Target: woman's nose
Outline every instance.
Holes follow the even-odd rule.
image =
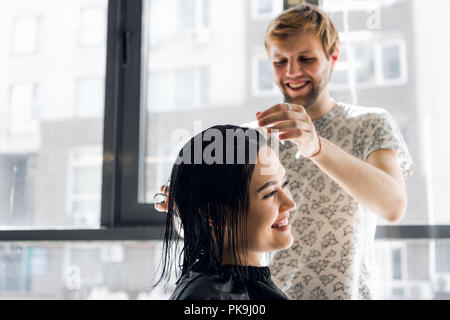
[[[281,209],[282,211],[289,210],[294,210],[296,207],[296,203],[294,202],[290,192],[288,189],[286,189],[282,191]]]

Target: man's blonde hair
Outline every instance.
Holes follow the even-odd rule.
[[[293,34],[300,32],[307,32],[311,31],[315,32],[316,37],[321,41],[327,59],[329,59],[339,42],[339,37],[338,32],[332,20],[320,9],[317,6],[309,4],[301,4],[285,11],[273,20],[267,28],[265,39],[265,46],[268,53],[271,44],[284,40]]]

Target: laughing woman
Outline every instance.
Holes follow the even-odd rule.
[[[284,249],[292,245],[293,239],[288,218],[295,205],[288,190],[284,167],[280,163],[277,156],[267,144],[263,136],[256,130],[232,126],[217,126],[209,128],[193,138],[182,148],[172,169],[168,194],[166,229],[164,240],[162,279],[167,278],[174,264],[172,252],[173,246],[181,242],[177,236],[177,232],[182,231],[184,247],[180,254],[181,272],[175,290],[170,298],[176,300],[226,300],[230,299],[257,300],[287,299],[286,295],[279,289],[271,279],[269,268],[261,265],[263,254],[267,252]],[[181,231],[176,228],[175,221],[179,221]]]

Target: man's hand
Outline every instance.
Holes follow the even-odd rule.
[[[163,185],[160,188],[161,193],[165,194],[166,198],[164,202],[160,203],[155,203],[154,206],[155,209],[160,212],[167,212],[168,210],[168,202],[169,190],[169,186]]]
[[[279,134],[279,140],[289,140],[296,144],[299,152],[306,157],[310,157],[319,151],[320,147],[319,139],[311,119],[302,105],[291,104],[293,110],[289,111],[287,104],[278,104],[261,113],[256,114],[259,126],[262,127],[266,127],[272,125],[268,130],[268,134],[275,133],[274,130],[278,130]]]

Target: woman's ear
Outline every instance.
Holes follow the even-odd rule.
[[[213,227],[213,222],[211,218],[208,218],[208,223],[210,227]],[[200,208],[198,210],[199,215],[202,215]]]

